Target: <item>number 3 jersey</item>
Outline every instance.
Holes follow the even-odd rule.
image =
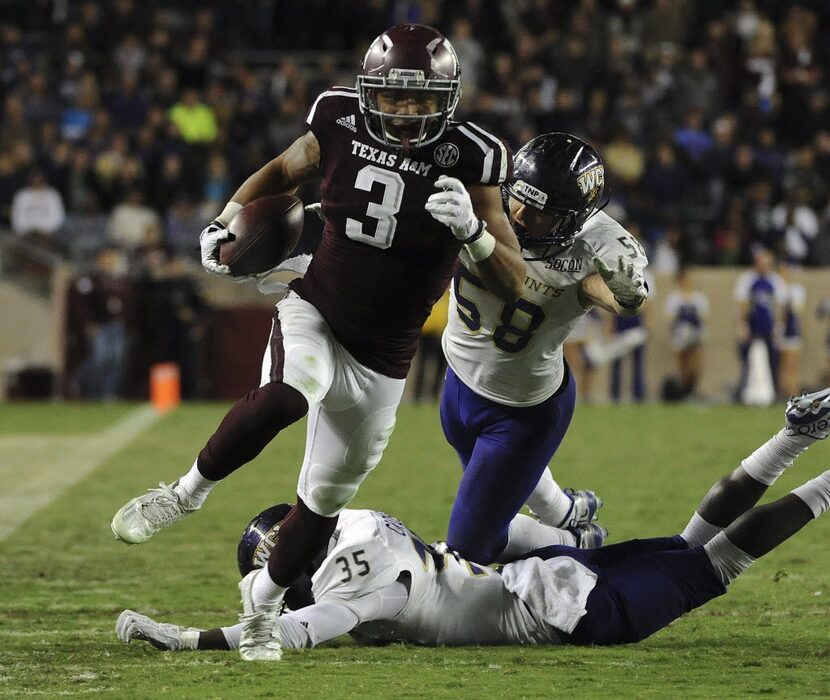
[[[344,510],[340,515],[335,544],[329,547],[328,556],[313,577],[312,590],[316,602],[339,601],[344,603],[379,590],[401,579],[403,573],[408,579],[408,601],[393,619],[364,622],[352,630],[353,636],[365,643],[399,640],[432,645],[556,643],[558,639],[553,626],[572,629],[582,615],[588,595],[595,585],[596,575],[568,556],[546,561],[536,558],[505,565],[502,572],[452,556],[440,554],[424,542],[400,521],[384,513],[366,510]]]
[[[465,184],[500,185],[512,175],[512,158],[500,139],[470,122],[451,122],[440,139],[408,154],[384,146],[369,135],[359,108],[357,92],[352,88],[336,87],[319,95],[305,120],[320,145],[321,204],[326,223],[321,242],[304,277],[291,284],[295,291],[319,310],[342,345],[363,365],[393,378],[404,378],[416,349],[420,331],[434,303],[443,295],[455,268],[460,245],[447,226],[434,220],[424,208],[428,197],[436,191],[434,183],[441,174],[455,177]]]
[[[478,394],[498,403],[511,406],[531,406],[546,400],[560,387],[564,374],[562,344],[587,310],[579,303],[578,292],[581,281],[596,270],[592,261],[596,255],[612,270],[617,269],[620,255],[642,273],[648,262],[641,244],[617,222],[601,211],[589,218],[571,246],[555,257],[541,261],[528,261],[523,296],[514,303],[505,303],[487,291],[463,251],[461,257],[463,266],[456,272],[451,290],[451,308],[448,324],[443,336],[443,348],[450,367],[461,380]]]

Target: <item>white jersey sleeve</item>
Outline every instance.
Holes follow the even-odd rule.
[[[734,299],[739,302],[749,302],[750,291],[755,278],[753,271],[746,271],[740,275],[736,283],[734,293]]]
[[[599,212],[586,223],[582,233],[586,246],[610,269],[617,269],[621,256],[627,264],[633,264],[635,271],[644,274],[648,264],[648,260],[645,249],[637,239],[620,224],[603,212]]]

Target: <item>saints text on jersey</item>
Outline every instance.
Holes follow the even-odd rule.
[[[432,165],[406,157],[404,157],[398,162],[399,154],[387,152],[377,147],[370,146],[353,139],[352,140],[352,154],[364,159],[383,165],[391,167],[397,167],[398,170],[413,172],[418,175],[427,176]]]

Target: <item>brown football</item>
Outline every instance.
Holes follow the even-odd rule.
[[[232,274],[236,276],[252,275],[267,272],[289,257],[299,240],[304,222],[304,209],[302,201],[288,193],[258,198],[244,206],[233,218],[227,227],[233,238],[219,247],[219,262],[229,267]]]

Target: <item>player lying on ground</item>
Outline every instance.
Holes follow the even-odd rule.
[[[809,445],[830,435],[830,388],[790,400],[785,411],[786,426],[710,489],[682,533],[672,537],[630,541],[587,551],[558,545],[540,549],[522,559],[496,568],[483,567],[430,547],[395,518],[375,511],[343,511],[337,530],[310,581],[304,576],[291,588],[296,609],[281,616],[275,609],[252,612],[251,583],[257,572],[253,569],[239,584],[244,609],[239,625],[206,631],[159,623],[129,610],[121,613],[115,631],[123,642],[141,638],[164,650],[239,648],[243,659],[281,659],[281,648],[311,647],[349,632],[362,643],[399,640],[431,645],[550,643],[555,644],[616,644],[640,641],[687,612],[726,592],[726,586],[748,567],[830,508],[830,469],[768,505],[753,507],[762,495]],[[242,538],[242,560],[262,566],[273,530],[256,546]],[[239,641],[252,620],[268,634],[252,646]],[[310,591],[314,602],[301,608]]]

